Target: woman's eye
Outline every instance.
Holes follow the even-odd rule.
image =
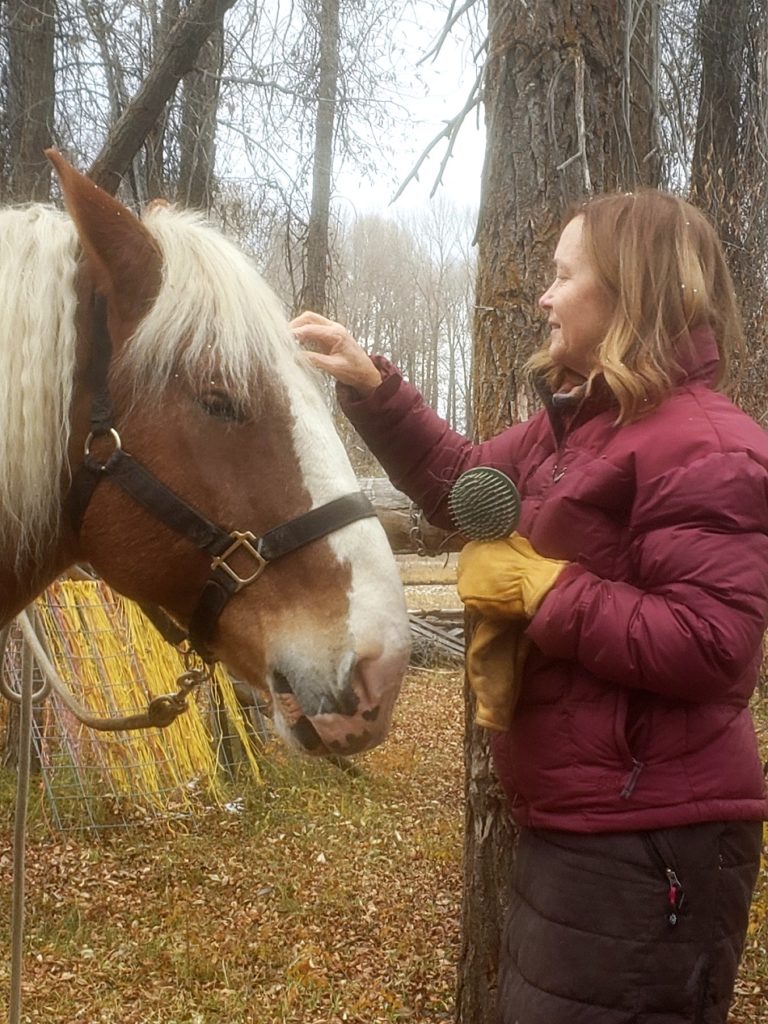
[[[232,399],[229,395],[221,391],[211,391],[200,396],[199,403],[206,414],[220,420],[231,422],[242,422],[245,418],[244,412]]]

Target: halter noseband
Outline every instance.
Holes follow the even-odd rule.
[[[113,424],[113,407],[108,385],[108,371],[111,358],[111,341],[107,327],[106,302],[102,296],[94,300],[94,331],[90,365],[92,389],[90,430],[84,446],[84,460],[73,477],[68,499],[70,517],[75,533],[79,532],[85,512],[99,482],[107,477],[167,526],[212,556],[210,572],[190,619],[188,637],[192,645],[206,661],[213,660],[209,646],[219,617],[231,597],[258,579],[271,562],[358,520],[377,515],[368,498],[361,492],[350,493],[311,510],[259,536],[247,530],[228,532],[210,521],[171,490],[122,448],[120,437]],[[148,608],[150,618],[171,643],[187,638],[161,608]],[[115,448],[104,462],[90,452],[93,438],[110,434]],[[239,550],[252,559],[252,572],[241,577],[228,561]]]

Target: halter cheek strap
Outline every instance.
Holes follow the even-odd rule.
[[[94,303],[94,334],[90,368],[93,399],[89,432],[85,445],[83,462],[73,477],[68,499],[69,514],[74,531],[79,534],[85,512],[99,482],[107,477],[164,524],[211,556],[210,572],[190,618],[188,639],[205,660],[212,661],[210,646],[218,619],[231,597],[258,579],[271,562],[356,521],[376,514],[368,498],[361,492],[350,493],[311,510],[259,536],[249,531],[227,531],[212,522],[176,494],[122,448],[119,435],[113,424],[113,409],[107,378],[111,355],[111,342],[107,326],[105,299],[97,297]],[[176,644],[187,637],[162,609],[144,608],[166,639]],[[114,449],[103,462],[90,453],[93,438],[105,435],[113,437]],[[237,554],[251,558],[250,571],[242,577],[229,562]]]

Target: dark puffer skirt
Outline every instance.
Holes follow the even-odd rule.
[[[586,835],[531,829],[521,831],[515,860],[514,891],[500,954],[498,1024],[725,1024],[747,928],[750,902],[759,867],[762,827],[757,821],[703,824],[641,833]]]

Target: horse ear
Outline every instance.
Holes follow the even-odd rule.
[[[57,172],[66,206],[76,226],[86,259],[93,274],[97,290],[105,294],[123,320],[135,323],[142,318],[157,295],[161,278],[161,255],[151,235],[129,209],[71,166],[56,149],[51,148],[44,151]]]

